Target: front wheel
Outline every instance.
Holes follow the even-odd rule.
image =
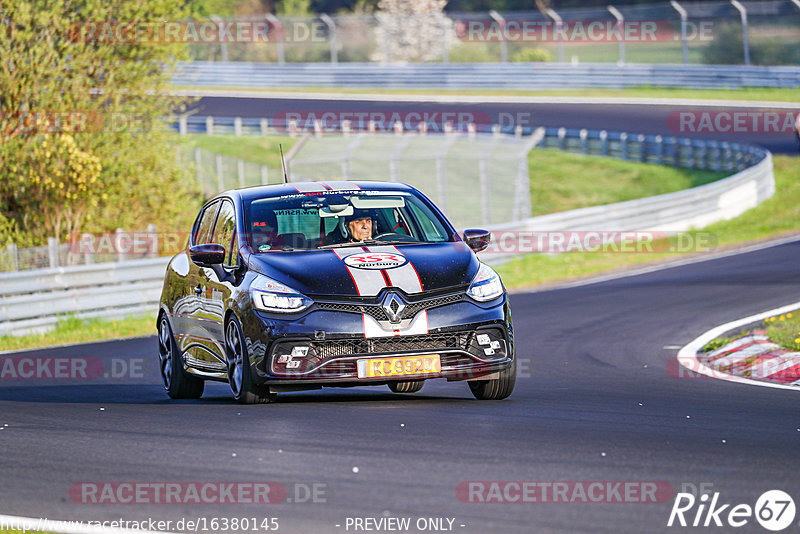
[[[271,402],[275,397],[266,386],[259,386],[253,383],[247,350],[245,345],[241,327],[236,317],[230,317],[226,327],[226,349],[227,371],[230,387],[234,397],[240,404],[257,404]]]
[[[516,377],[516,357],[512,362],[511,366],[499,373],[499,377],[491,380],[483,380],[471,381],[468,383],[471,391],[475,398],[479,400],[499,400],[504,399],[512,393],[515,385]]]
[[[159,349],[159,358],[160,370],[164,386],[169,396],[174,399],[191,399],[201,397],[204,389],[204,380],[196,377],[185,371],[177,344],[174,339],[166,314],[162,314],[159,323],[158,331]]]

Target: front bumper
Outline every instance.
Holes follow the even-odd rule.
[[[297,321],[275,323],[275,319],[261,316],[257,330],[246,336],[250,342],[251,365],[254,380],[259,383],[294,385],[338,385],[379,384],[396,381],[442,378],[450,380],[466,380],[483,378],[510,367],[514,358],[513,332],[507,298],[503,297],[498,302],[482,305],[465,299],[432,309],[427,309],[429,329],[427,333],[386,337],[365,337],[362,314],[318,309]],[[432,354],[440,355],[441,372],[414,375],[367,377],[358,376],[358,360]]]

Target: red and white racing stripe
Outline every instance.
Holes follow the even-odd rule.
[[[367,252],[397,254],[406,258],[406,263],[398,267],[386,269],[360,269],[344,264],[353,281],[359,296],[377,296],[384,288],[393,287],[403,290],[406,294],[422,293],[424,289],[420,278],[412,263],[394,246],[376,246],[364,247],[355,250],[331,249],[343,263],[348,256]],[[428,320],[427,311],[423,311],[417,315],[405,329],[397,328],[384,329],[375,319],[368,315],[362,314],[365,338],[428,334]]]

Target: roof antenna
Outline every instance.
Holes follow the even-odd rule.
[[[284,184],[288,184],[289,181],[285,162],[284,158],[284,154],[282,148],[282,144],[279,144],[280,151],[283,170],[284,176]]]

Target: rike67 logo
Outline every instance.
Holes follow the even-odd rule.
[[[667,524],[668,527],[676,526],[685,527],[730,527],[737,528],[747,525],[754,519],[762,527],[770,531],[779,531],[783,530],[792,524],[796,513],[795,504],[791,496],[780,490],[769,490],[760,496],[753,507],[743,503],[734,505],[721,502],[720,493],[715,491],[710,497],[706,492],[698,497],[690,493],[677,493]]]

